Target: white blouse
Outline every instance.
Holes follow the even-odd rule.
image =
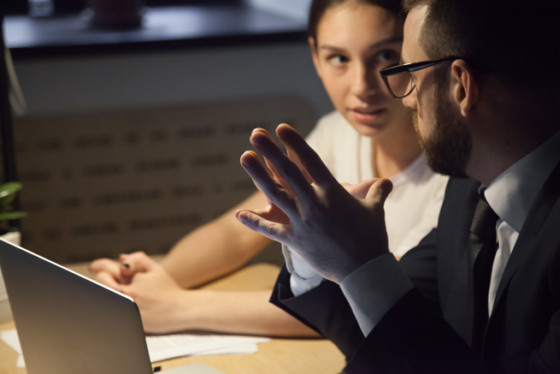
[[[417,245],[423,237],[436,227],[447,183],[448,177],[434,173],[429,167],[423,154],[405,170],[391,178],[393,189],[385,203],[385,217],[390,251],[397,257],[403,256],[407,251]],[[309,145],[315,150],[338,181],[353,184],[373,178],[371,139],[357,133],[339,112],[335,111],[321,118],[307,138]],[[298,295],[316,286],[322,279],[295,253],[285,246],[283,249],[287,267],[292,275],[291,280],[292,292]]]

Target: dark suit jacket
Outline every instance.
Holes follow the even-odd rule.
[[[402,258],[400,264],[415,285],[382,319],[369,335],[364,339],[349,306],[337,285],[327,281],[304,295],[293,297],[289,287],[289,275],[285,269],[280,274],[271,301],[309,325],[334,342],[347,356],[346,373],[560,373],[560,166],[558,166],[539,193],[522,229],[499,286],[493,312],[489,321],[482,354],[475,354],[469,347],[472,318],[472,260],[466,245],[469,228],[477,198],[478,184],[468,179],[453,179],[449,182],[437,229],[431,232],[419,245]]]

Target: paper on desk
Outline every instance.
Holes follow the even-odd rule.
[[[177,357],[188,356],[194,356],[224,354],[249,354],[258,352],[257,344],[269,341],[269,338],[227,335],[191,334],[171,334],[167,335],[148,336],[146,339],[151,362],[155,362]],[[16,329],[6,330],[1,332],[0,336],[2,340],[19,354],[17,367],[25,367]]]
[[[15,329],[1,331],[0,336],[5,343],[19,354],[17,363],[17,367],[26,367],[24,362],[17,332]]]
[[[229,335],[191,334],[172,334],[168,335],[148,336],[146,340],[151,361],[154,362],[181,356],[191,356],[225,354],[249,354],[258,352],[257,344],[269,341],[269,338],[243,336]]]

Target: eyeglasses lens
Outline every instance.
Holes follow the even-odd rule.
[[[395,97],[400,98],[407,96],[411,92],[413,88],[412,83],[412,78],[409,72],[405,71],[397,74],[386,76],[387,82],[392,92]]]

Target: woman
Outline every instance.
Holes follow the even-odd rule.
[[[435,226],[447,180],[431,172],[426,164],[413,127],[411,112],[387,92],[378,74],[378,70],[399,63],[403,25],[400,16],[400,0],[313,0],[309,21],[309,42],[315,67],[337,111],[322,118],[309,137],[309,141],[340,182],[355,183],[375,176],[391,178],[395,189],[386,203],[387,224],[391,249],[396,256],[401,256]],[[94,261],[91,266],[100,281],[133,297],[139,306],[146,332],[156,333],[195,329],[276,336],[314,336],[314,332],[284,312],[268,303],[270,292],[222,292],[185,289],[214,279],[241,266],[268,244],[268,240],[237,222],[234,212],[239,208],[257,209],[267,201],[262,193],[257,192],[247,200],[214,221],[189,234],[176,245],[159,265],[142,253],[120,256],[127,268],[107,259]]]

